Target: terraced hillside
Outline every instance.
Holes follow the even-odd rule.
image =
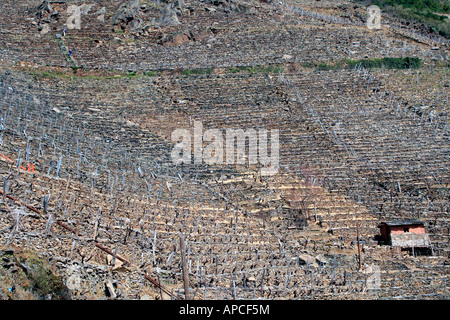
[[[287,5],[230,1],[191,1],[172,3],[97,1],[90,6],[81,1],[6,1],[1,7],[10,19],[2,19],[0,102],[1,245],[7,250],[32,249],[53,263],[73,299],[253,299],[447,299],[449,245],[448,208],[448,43],[439,37],[388,26],[378,31],[364,27],[364,7],[342,0],[339,6],[327,2],[299,1]],[[193,131],[195,122],[207,129],[279,130],[279,164],[275,175],[261,176],[262,163],[236,165],[196,163],[175,164],[170,156],[175,144],[170,135],[179,128]],[[424,255],[377,244],[378,222],[402,218],[423,220],[432,244],[431,253]],[[335,66],[351,58],[420,57],[425,65],[415,70],[371,70],[360,67],[315,68],[321,62]],[[80,29],[67,29],[68,6],[82,4]],[[54,38],[65,29],[64,44],[73,52],[74,69]],[[184,291],[186,276],[189,281],[189,292]]]

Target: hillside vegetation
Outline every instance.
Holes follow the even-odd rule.
[[[379,6],[383,11],[394,14],[400,18],[425,24],[429,27],[431,31],[447,38],[450,36],[450,23],[448,14],[450,13],[450,9],[449,2],[444,0],[381,0],[363,1],[359,0],[357,1],[372,4]]]

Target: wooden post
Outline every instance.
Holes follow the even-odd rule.
[[[4,181],[3,186],[3,202],[6,206],[6,199],[8,191],[8,181],[12,174],[12,173],[11,171]]]
[[[443,262],[443,275],[444,275],[443,279],[444,291],[443,291],[445,296],[446,292],[446,276],[445,265]]]
[[[361,262],[360,247],[359,230],[359,223],[357,223],[357,239],[358,255],[358,264],[360,270],[361,268]]]
[[[180,238],[180,248],[182,260],[182,267],[184,286],[185,296],[185,300],[189,300],[189,280],[188,276],[186,258],[185,251],[185,244],[184,237],[183,233],[181,233]]]
[[[261,279],[260,290],[262,296],[264,297],[264,293],[263,289],[264,279],[266,271],[266,269],[264,266],[262,275]]]
[[[314,200],[314,206],[315,218],[315,222],[317,222],[317,214],[316,207],[316,203]]]
[[[160,291],[161,300],[165,300],[164,299],[161,286],[159,287]],[[159,276],[159,272],[157,272],[157,280],[160,285],[161,283]]]

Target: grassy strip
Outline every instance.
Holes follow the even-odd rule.
[[[349,68],[353,68],[356,66],[360,65],[365,68],[376,68],[399,69],[416,69],[422,67],[423,61],[419,58],[415,57],[395,58],[390,57],[386,57],[381,59],[369,59],[353,60],[349,59],[346,61]]]
[[[157,72],[153,71],[143,72],[139,73],[135,71],[126,73],[111,75],[105,75],[107,76],[99,75],[95,75],[87,74],[83,75],[75,73],[64,72],[60,71],[45,71],[41,72],[37,71],[30,71],[29,73],[39,77],[54,77],[72,79],[77,78],[82,79],[103,80],[107,79],[126,78],[150,77],[156,76]],[[114,72],[111,69],[110,72]]]
[[[419,58],[412,57],[398,58],[387,57],[380,59],[366,59],[354,60],[350,59],[342,60],[336,62],[332,64],[328,64],[327,62],[306,62],[302,64],[302,67],[307,68],[314,68],[318,71],[328,71],[346,69],[354,68],[360,66],[366,68],[404,69],[415,69],[419,68],[423,66],[423,61]]]
[[[204,69],[185,69],[181,71],[182,76],[183,75],[200,74],[211,74],[214,70],[214,68],[206,68]]]
[[[372,59],[350,60],[352,59],[333,61],[332,63],[322,62],[306,62],[301,65],[305,68],[314,68],[319,71],[327,71],[354,68],[360,65],[365,68],[405,69],[416,69],[423,66],[423,62],[420,58],[414,57],[396,58],[390,57],[386,57],[381,59]],[[98,80],[103,80],[119,78],[128,78],[151,77],[158,76],[163,70],[153,70],[148,71],[134,71],[126,73],[121,73],[109,75],[105,75],[79,74],[62,71],[28,71],[29,73],[39,77],[49,77],[89,79]],[[224,69],[224,73],[251,73],[264,73],[268,74],[280,72],[283,72],[284,68],[277,64],[275,65],[237,66]],[[195,69],[172,70],[172,74],[191,75],[207,75],[212,74],[217,70],[214,68],[193,68]],[[109,72],[114,73],[115,70],[110,69]]]
[[[278,70],[282,71],[278,65],[257,65],[255,66],[238,66],[232,67],[225,69],[225,73],[240,73],[244,72],[251,73],[273,73],[278,72]],[[194,69],[185,69],[179,72],[183,75],[190,75],[194,74],[198,75],[207,74],[211,74],[215,72],[215,68],[198,68]]]

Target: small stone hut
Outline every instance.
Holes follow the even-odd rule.
[[[380,243],[383,244],[403,248],[427,248],[431,247],[431,243],[424,226],[423,222],[416,220],[395,220],[391,221],[384,221],[378,224],[378,228],[380,228]]]

